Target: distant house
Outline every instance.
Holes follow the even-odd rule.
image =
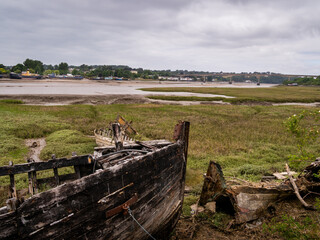
[[[180,77],[180,81],[192,81],[193,79],[189,77]]]
[[[159,76],[158,80],[159,79],[161,79],[171,81],[179,81],[179,77],[171,77]]]
[[[138,71],[134,70],[129,71],[133,74],[138,74]]]

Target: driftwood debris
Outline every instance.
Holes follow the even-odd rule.
[[[294,192],[297,197],[304,207],[308,209],[313,209],[313,207],[309,205],[309,204],[305,202],[303,198],[301,196],[299,192],[299,190],[291,174],[290,173],[290,169],[288,165],[289,164],[286,164],[286,168],[289,178],[291,184],[294,190]]]
[[[314,178],[314,173],[318,173],[320,169],[320,161],[318,160],[305,169],[304,174],[295,181],[292,177],[290,170],[287,165],[287,170],[289,178],[280,183],[273,182],[261,183],[251,183],[247,182],[235,183],[228,184],[224,178],[220,165],[212,161],[210,162],[207,173],[205,177],[199,203],[203,206],[210,201],[216,202],[217,211],[223,211],[235,216],[236,223],[243,223],[255,220],[261,217],[277,202],[286,199],[287,197],[296,195],[305,208],[310,209],[314,208],[301,197],[300,192],[307,193],[310,189],[318,191],[320,186],[319,179],[315,179],[319,182],[311,182]]]

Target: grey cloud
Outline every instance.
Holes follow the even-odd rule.
[[[320,16],[316,10],[320,8],[320,2],[316,0],[299,1],[295,0],[214,0],[124,0],[120,1],[112,0],[66,0],[44,1],[39,0],[11,1],[0,0],[0,19],[3,31],[0,36],[0,44],[1,48],[0,63],[15,64],[29,57],[53,64],[64,60],[72,64],[127,64],[135,67],[177,69],[221,70],[240,71],[268,70],[272,71],[316,73],[320,70],[320,65],[310,64],[306,52],[314,53],[311,58],[320,58],[319,50]],[[288,63],[284,66],[281,61]]]

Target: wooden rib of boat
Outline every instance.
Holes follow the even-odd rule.
[[[170,232],[177,222],[182,208],[187,157],[189,126],[189,122],[180,122],[175,128],[175,143],[162,140],[123,145],[116,141],[116,147],[96,148],[96,155],[76,156],[70,159],[54,159],[47,162],[38,162],[0,167],[0,176],[10,175],[10,193],[11,197],[7,202],[7,206],[0,209],[0,239],[7,239],[146,239],[150,238],[146,231],[156,239],[167,239]],[[29,190],[33,195],[24,201],[20,200],[14,185],[14,174],[28,173],[29,179]],[[58,186],[44,192],[37,193],[37,184],[41,180],[36,178],[36,172],[52,168],[55,175],[51,180]],[[62,184],[63,176],[59,176],[57,169],[66,166],[74,166],[76,179]]]

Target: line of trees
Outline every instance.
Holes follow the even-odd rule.
[[[23,63],[19,63],[11,67],[0,64],[0,74],[4,74],[12,72],[19,73],[29,70],[32,73],[36,73],[42,75],[54,74],[59,75],[65,75],[69,73],[83,77],[92,78],[119,77],[131,79],[139,78],[150,79],[157,79],[161,76],[167,77],[188,76],[196,80],[196,75],[206,74],[210,74],[209,72],[199,71],[177,70],[174,71],[170,70],[150,70],[139,68],[134,69],[125,65],[89,65],[83,64],[79,66],[69,65],[65,62],[62,62],[56,65],[47,65],[38,60],[33,60],[28,58]],[[268,76],[261,76],[260,81],[262,83],[275,83],[280,84],[282,83],[287,84],[292,82],[292,81],[288,81],[288,77],[284,75],[269,74]],[[293,82],[296,82],[302,85],[319,85],[319,76],[317,79],[309,78],[302,78],[294,79]],[[255,82],[259,81],[256,76],[248,76],[248,74],[242,74],[240,75],[232,76],[231,80],[237,82],[244,82],[246,79]],[[219,81],[229,81],[229,78],[225,78],[219,74],[211,73],[211,76],[206,77],[207,82],[216,79]],[[254,74],[259,74],[258,72],[254,72]]]
[[[42,75],[45,74],[49,73],[45,71],[49,70],[58,72],[59,70],[59,74],[67,74],[69,71],[69,67],[67,63],[63,62],[62,62],[58,65],[46,65],[42,62],[38,60],[34,60],[27,58],[23,63],[19,63],[11,67],[0,64],[0,73],[4,74],[12,72],[18,73],[19,74],[23,72],[28,70],[30,73],[34,73]]]
[[[318,78],[309,77],[305,77],[297,78],[293,80],[287,80],[282,83],[285,85],[296,83],[299,85],[320,85],[320,76],[316,77]]]

